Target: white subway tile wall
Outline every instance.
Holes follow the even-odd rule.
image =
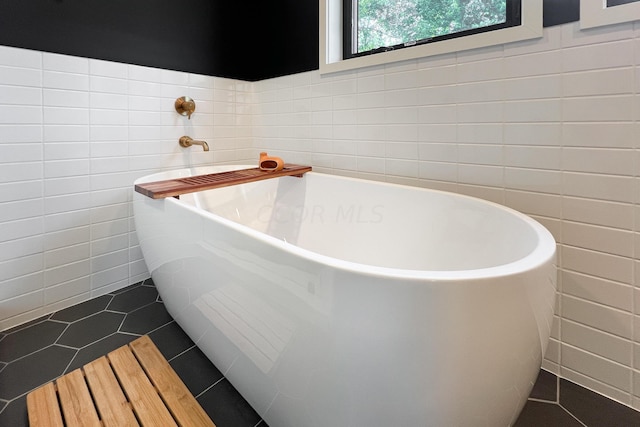
[[[254,83],[253,147],[258,151],[269,151],[290,161],[310,164],[318,171],[454,191],[496,201],[531,215],[550,229],[559,243],[559,291],[551,341],[544,363],[544,368],[640,410],[640,190],[638,179],[640,172],[640,24],[622,24],[580,32],[578,23],[546,28],[542,39],[397,64],[322,76],[317,71]],[[313,118],[302,136],[294,136],[301,112]]]
[[[131,207],[132,183],[137,177],[160,170],[221,162],[243,162],[251,152],[250,132],[238,130],[242,123],[235,123],[236,111],[250,120],[251,93],[246,83],[211,77],[0,46],[0,330],[145,279],[149,276],[135,235]],[[174,112],[174,100],[182,95],[196,99],[197,110],[190,120]],[[208,140],[211,152],[178,147],[178,138],[183,135]],[[241,101],[235,100],[236,85],[244,89]]]
[[[268,151],[293,163],[310,164],[318,171],[459,192],[502,203],[529,214],[551,230],[558,242],[559,286],[556,315],[543,368],[640,410],[640,137],[640,24],[622,24],[581,31],[575,23],[545,29],[542,39],[323,76],[314,71],[251,83],[31,51],[0,47],[0,330],[148,277],[131,218],[131,183],[136,177],[161,170],[200,164],[253,162],[260,151]],[[195,98],[199,107],[190,122],[173,111],[173,99],[184,94]],[[213,151],[181,150],[176,141],[183,134],[209,141]]]

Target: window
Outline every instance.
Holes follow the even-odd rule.
[[[606,3],[606,7],[610,7],[622,5],[640,1],[640,0],[607,0]]]
[[[455,4],[469,5],[469,11],[458,10],[459,21],[433,22],[431,27],[447,27],[444,31],[428,32],[420,32],[418,27],[429,27],[428,19],[418,22],[416,15],[412,15],[406,11],[393,11],[398,18],[404,18],[405,25],[394,31],[385,30],[374,36],[369,35],[369,40],[381,41],[385,43],[363,43],[360,49],[352,47],[357,45],[358,33],[352,28],[347,28],[345,37],[344,21],[353,22],[348,15],[352,10],[357,16],[358,10],[353,4],[392,3],[410,8],[425,1],[417,0],[320,0],[320,73],[329,73],[447,53],[535,38],[542,36],[542,0],[432,0],[432,4]],[[488,19],[477,19],[489,15],[472,8],[478,6],[484,7],[488,4],[504,5],[503,10],[499,7],[492,9],[495,13]],[[362,21],[364,26],[374,27],[382,25],[369,16]],[[367,54],[366,50],[375,50],[375,55]],[[386,46],[371,47],[377,44],[382,44]]]
[[[521,0],[344,0],[343,23],[343,58],[372,54],[460,37],[520,25],[520,12]]]
[[[580,0],[580,28],[584,29],[625,22],[640,20],[640,0]]]

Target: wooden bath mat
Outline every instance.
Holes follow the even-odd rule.
[[[30,426],[62,427],[85,426],[107,427],[142,426],[199,426],[216,427],[147,335],[141,337],[118,349],[35,390],[27,394],[27,405]]]
[[[156,199],[170,197],[176,197],[183,194],[257,181],[286,176],[291,176],[302,177],[303,174],[312,170],[311,166],[303,166],[291,164],[285,164],[283,169],[279,171],[264,171],[257,168],[245,169],[174,179],[144,183],[135,185],[135,191],[151,198]]]

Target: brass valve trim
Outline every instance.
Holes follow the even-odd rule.
[[[181,115],[187,116],[189,120],[192,115],[196,108],[195,101],[189,97],[183,96],[184,97],[177,98],[174,105],[177,112]]]

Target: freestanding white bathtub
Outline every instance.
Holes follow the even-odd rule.
[[[204,352],[271,427],[405,427],[508,426],[514,422],[525,403],[540,368],[550,332],[556,287],[555,240],[543,226],[526,216],[502,206],[461,195],[310,172],[301,178],[287,177],[156,200],[134,193],[135,224],[146,263],[168,311]],[[187,169],[147,176],[136,183],[229,170],[237,167]]]

